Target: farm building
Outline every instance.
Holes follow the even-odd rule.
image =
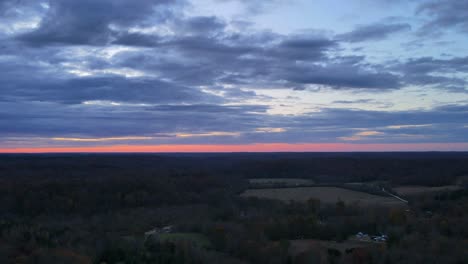
[[[168,225],[170,226],[165,226],[161,228],[155,228],[144,233],[146,237],[147,236],[151,236],[161,234],[165,234],[172,233],[174,228],[173,227],[172,225]]]
[[[377,235],[371,236],[362,232],[359,232],[355,235],[356,239],[363,241],[370,241],[381,242],[385,242],[388,240],[388,236],[383,234],[379,235]]]

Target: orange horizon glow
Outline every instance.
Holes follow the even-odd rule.
[[[277,143],[267,143],[263,144],[250,144],[228,145],[149,145],[145,146],[127,145],[100,146],[82,147],[44,147],[22,148],[0,148],[0,153],[96,153],[196,153],[247,152],[362,152],[366,151],[373,152],[400,151],[468,151],[468,143],[414,143],[404,144],[400,143],[394,144],[362,144],[340,143],[307,143],[299,144]]]

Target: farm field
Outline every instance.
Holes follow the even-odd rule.
[[[434,187],[420,186],[402,186],[393,188],[393,190],[397,192],[400,195],[405,196],[420,195],[420,194],[437,192],[446,191],[453,191],[461,189],[461,187],[457,185],[447,185],[445,186]]]
[[[298,255],[309,250],[313,248],[318,248],[333,249],[338,251],[343,254],[346,253],[346,250],[358,248],[364,248],[380,246],[384,245],[379,243],[373,242],[369,242],[354,240],[348,240],[341,242],[330,241],[313,239],[300,239],[296,240],[290,240],[290,252],[292,256]]]
[[[311,199],[318,199],[324,203],[335,203],[341,200],[349,204],[373,205],[396,206],[402,206],[405,204],[394,198],[374,195],[362,192],[354,191],[336,187],[299,187],[295,188],[280,188],[258,189],[249,189],[240,195],[243,197],[253,197],[269,199],[275,199],[287,202],[290,201],[298,201],[302,202]]]
[[[174,242],[183,241],[188,242],[201,248],[212,248],[212,244],[211,243],[207,238],[207,237],[201,234],[197,233],[169,233],[165,234],[160,234],[158,235],[158,239],[163,242]]]
[[[266,186],[278,184],[286,186],[294,186],[301,185],[314,184],[314,181],[310,180],[311,179],[291,178],[252,178],[248,180],[250,184],[258,186]]]

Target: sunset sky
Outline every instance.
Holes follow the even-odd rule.
[[[296,151],[468,151],[468,0],[394,0],[161,0],[0,0],[0,152],[183,152]]]

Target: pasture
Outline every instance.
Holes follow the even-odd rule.
[[[318,248],[333,249],[338,251],[342,254],[346,253],[347,250],[358,248],[366,248],[371,247],[382,246],[382,244],[377,243],[373,242],[369,242],[353,240],[348,240],[341,242],[330,241],[313,239],[300,239],[298,240],[290,240],[290,246],[289,250],[291,255],[296,256],[302,253],[314,248]]]
[[[454,191],[461,189],[461,187],[457,185],[447,185],[443,186],[434,187],[420,186],[406,186],[394,187],[393,190],[402,196],[411,196],[424,194],[437,192]]]
[[[196,246],[202,248],[212,248],[212,245],[208,238],[201,234],[197,233],[165,233],[163,234],[159,234],[158,236],[158,240],[162,242],[174,242],[172,243],[181,242],[188,242],[188,243]]]
[[[251,178],[250,180],[249,178],[249,183],[253,186],[273,186],[277,185],[286,186],[292,186],[309,185],[314,184],[314,181],[310,180],[311,179],[291,178]]]
[[[240,195],[243,197],[255,197],[259,198],[280,200],[286,202],[293,201],[304,202],[310,199],[317,199],[324,203],[335,203],[339,201],[342,201],[348,204],[373,205],[386,206],[402,206],[405,204],[392,197],[380,196],[346,189],[335,187],[298,187],[296,188],[279,188],[257,189],[248,189]]]

